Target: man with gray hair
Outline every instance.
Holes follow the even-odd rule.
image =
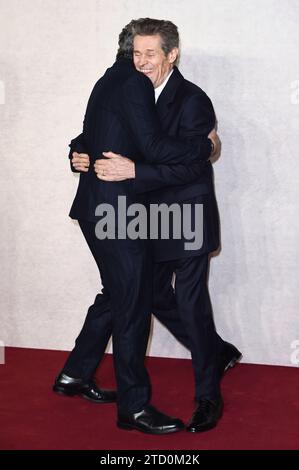
[[[96,160],[95,169],[99,178],[106,181],[120,181],[124,178],[135,178],[135,190],[142,192],[148,191],[148,203],[179,203],[182,207],[186,201],[191,207],[194,225],[196,225],[195,210],[200,203],[203,207],[203,228],[204,238],[202,246],[195,250],[187,250],[184,237],[168,240],[162,239],[152,240],[156,262],[154,272],[154,315],[170,329],[178,339],[184,330],[189,341],[181,340],[191,351],[195,376],[197,405],[193,416],[187,428],[191,432],[199,432],[213,428],[222,414],[223,406],[220,389],[221,372],[229,365],[234,365],[241,357],[241,353],[232,345],[222,340],[216,332],[213,320],[212,309],[207,284],[209,253],[217,249],[219,245],[218,211],[214,191],[212,166],[209,161],[204,172],[198,173],[188,166],[189,173],[185,180],[186,167],[158,165],[131,161],[126,158],[109,153],[108,160]],[[136,68],[150,79],[154,86],[158,112],[164,129],[171,136],[195,143],[215,127],[216,119],[211,101],[201,89],[183,78],[176,66],[179,52],[179,37],[177,28],[172,22],[146,18],[130,22],[129,28],[133,36],[133,58]],[[176,276],[174,291],[172,285],[172,280],[174,272]],[[177,320],[177,311],[181,319],[181,329]]]

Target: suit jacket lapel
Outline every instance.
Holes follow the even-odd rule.
[[[159,97],[157,101],[157,105],[158,113],[161,119],[168,113],[169,108],[171,104],[175,99],[176,92],[181,84],[183,82],[184,78],[175,65],[173,72],[168,81],[165,87]]]

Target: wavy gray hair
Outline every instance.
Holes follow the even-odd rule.
[[[177,26],[170,21],[147,18],[141,18],[137,20],[133,20],[124,27],[119,35],[117,59],[122,57],[127,58],[132,58],[133,52],[133,40],[136,35],[149,36],[159,34],[161,38],[161,47],[166,56],[175,48],[179,48],[179,35]],[[176,63],[178,59],[174,62]]]

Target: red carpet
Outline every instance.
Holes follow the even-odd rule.
[[[115,404],[97,405],[78,397],[70,398],[60,396],[53,393],[51,387],[55,376],[62,366],[67,355],[67,352],[11,348],[6,348],[6,364],[0,366],[0,449],[105,449],[180,450],[231,449],[299,449],[299,370],[295,368],[240,364],[226,374],[222,386],[225,408],[223,417],[216,429],[200,434],[191,434],[184,432],[159,437],[136,432],[119,430],[115,424]],[[193,408],[193,375],[190,361],[184,360],[149,358],[147,362],[153,385],[153,404],[166,413],[178,416],[187,421],[191,415]],[[98,373],[98,378],[102,386],[109,387],[114,386],[113,369],[111,356],[107,355]]]

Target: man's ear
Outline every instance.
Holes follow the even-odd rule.
[[[177,58],[179,52],[178,48],[173,48],[170,52],[168,58],[170,63],[174,63]]]

